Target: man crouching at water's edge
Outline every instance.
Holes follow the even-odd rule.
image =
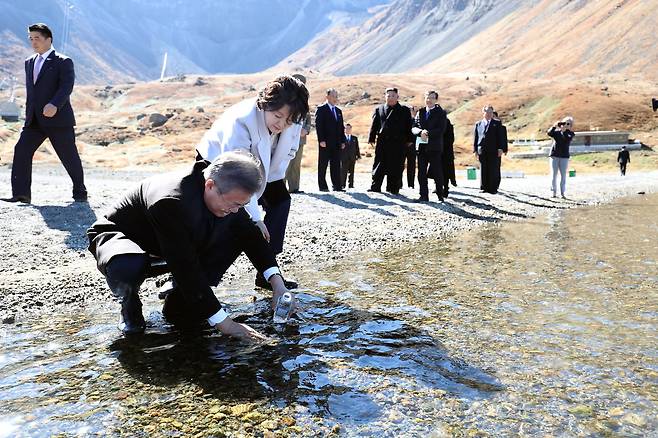
[[[168,321],[179,327],[195,326],[205,321],[226,334],[248,340],[261,340],[264,336],[245,324],[236,323],[230,318],[213,293],[212,287],[217,285],[226,271],[243,251],[271,285],[273,290],[273,304],[286,290],[273,252],[260,231],[243,208],[263,184],[263,174],[258,160],[246,152],[228,152],[213,162],[197,161],[188,173],[172,173],[154,176],[143,181],[134,189],[125,194],[105,216],[94,223],[87,232],[90,244],[89,249],[96,259],[99,270],[103,273],[112,292],[121,302],[122,331],[126,334],[142,333],[146,326],[138,292],[143,281],[152,274],[150,270],[153,257],[163,259],[177,286],[165,299],[163,314]]]

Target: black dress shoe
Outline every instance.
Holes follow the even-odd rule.
[[[14,196],[10,198],[3,198],[0,200],[7,202],[15,203],[18,202],[23,203],[27,203],[27,204],[31,203],[31,198],[28,196]]]
[[[418,203],[430,202],[428,197],[420,197],[420,198],[413,200],[413,202]]]
[[[145,331],[146,326],[145,322],[137,323],[123,321],[119,326],[119,330],[126,336],[131,336],[143,334]]]
[[[85,193],[85,195],[77,195],[73,197],[75,203],[76,202],[88,202],[88,197]]]
[[[255,286],[265,289],[272,290],[271,284],[266,280],[262,274],[258,273],[255,280]],[[284,284],[287,289],[298,289],[298,283],[294,281],[284,280]]]
[[[300,190],[295,190],[293,191],[288,192],[291,194],[301,194],[305,193],[304,191]]]
[[[367,190],[367,192],[380,193],[381,193],[381,190],[379,189],[375,189],[371,188]]]
[[[329,189],[327,188],[322,189],[322,188],[318,190],[321,192],[329,192]]]

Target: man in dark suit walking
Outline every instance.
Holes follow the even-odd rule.
[[[245,325],[233,322],[211,290],[243,251],[272,286],[274,302],[287,291],[273,252],[259,229],[244,208],[263,183],[264,177],[258,161],[250,154],[243,151],[228,151],[211,163],[204,160],[197,161],[189,172],[177,172],[153,176],[125,194],[104,216],[88,229],[89,249],[96,259],[98,269],[103,273],[112,292],[121,301],[122,331],[126,334],[142,333],[146,327],[139,295],[140,286],[150,273],[152,256],[165,261],[167,270],[172,273],[176,286],[166,297],[163,312],[168,321],[181,326],[195,325],[205,320],[226,334],[252,340],[263,339],[262,335]]]
[[[425,93],[425,100],[426,106],[420,109],[416,115],[412,132],[415,135],[420,138],[418,149],[418,178],[420,189],[420,197],[417,202],[429,202],[428,189],[428,165],[432,168],[439,201],[443,203],[443,167],[442,160],[444,136],[446,127],[447,119],[446,113],[437,102],[438,98],[438,93],[432,90]]]
[[[73,63],[71,59],[55,51],[52,46],[53,39],[51,30],[44,24],[40,23],[29,26],[29,37],[32,47],[36,53],[25,61],[26,85],[27,92],[25,124],[14,150],[11,181],[12,185],[12,197],[4,200],[10,202],[31,203],[31,179],[33,155],[47,137],[73,182],[73,200],[78,201],[87,201],[87,196],[82,165],[75,142],[75,118],[70,102],[70,97],[74,84],[75,76]]]
[[[630,163],[630,154],[626,147],[627,146],[622,146],[622,147],[618,154],[617,161],[619,164],[620,168],[621,176],[625,176],[627,164]]]
[[[318,163],[318,183],[320,191],[327,192],[328,188],[326,180],[326,171],[328,164],[330,167],[330,175],[333,191],[343,191],[341,184],[341,154],[340,156],[341,149],[345,148],[344,123],[341,109],[336,106],[338,102],[338,92],[333,88],[329,88],[326,93],[326,100],[324,104],[318,106],[315,119],[316,129],[319,144]]]
[[[387,178],[386,189],[389,193],[397,195],[402,185],[402,178],[405,150],[414,139],[411,133],[412,123],[411,111],[408,107],[400,105],[398,101],[399,97],[397,88],[387,88],[385,92],[386,103],[377,107],[374,112],[368,141],[371,145],[375,145],[375,155],[373,166],[371,188],[367,191],[379,193],[385,176]]]
[[[474,153],[478,158],[481,164],[481,191],[496,194],[500,183],[501,176],[500,172],[501,160],[502,155],[507,152],[507,145],[505,141],[505,135],[501,123],[493,118],[494,109],[491,105],[483,107],[483,119],[476,123],[474,130]]]

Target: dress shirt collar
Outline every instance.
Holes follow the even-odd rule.
[[[43,58],[44,62],[50,54],[50,53],[54,51],[54,49],[51,45],[51,48],[42,54],[36,56],[40,56]]]

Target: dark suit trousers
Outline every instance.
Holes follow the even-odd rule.
[[[12,196],[31,196],[31,183],[33,155],[42,143],[48,138],[71,179],[73,183],[73,197],[83,197],[88,194],[84,183],[84,177],[82,165],[75,142],[75,133],[73,127],[41,127],[34,116],[32,124],[23,128],[19,139],[15,147],[12,168]]]
[[[340,149],[338,145],[327,145],[325,148],[319,147],[318,161],[318,185],[320,190],[328,190],[326,179],[326,172],[328,165],[330,168],[330,176],[333,190],[341,190],[341,178]]]
[[[414,146],[405,147],[403,162],[403,170],[404,168],[404,160],[406,160],[407,186],[412,188],[414,187],[416,170],[416,152]],[[402,181],[400,181],[400,187],[402,187]]]
[[[501,178],[500,168],[501,164],[501,158],[495,153],[487,153],[486,151],[482,154],[478,156],[481,164],[481,189],[489,193],[496,194],[500,184]]]
[[[620,169],[621,175],[625,175],[626,172],[627,162],[620,162],[619,165],[620,165]]]
[[[387,178],[386,187],[387,192],[398,193],[401,187],[402,180],[404,153],[404,146],[388,144],[378,140],[375,152],[375,158],[373,164],[372,179],[371,190],[380,191],[385,176]]]
[[[164,273],[169,271],[166,266],[155,271],[150,270],[151,258],[145,254],[121,254],[113,257],[107,265],[105,271],[106,281],[113,294],[122,303],[122,315],[125,321],[137,322],[142,319],[142,305],[139,295],[140,286],[146,278]],[[203,269],[209,282],[209,286],[216,286],[226,271],[243,251],[243,246],[231,236],[227,236],[221,242],[200,256],[200,260],[203,264]],[[176,288],[167,298],[162,312],[168,320],[173,323],[192,322],[198,323],[198,311],[189,307],[183,293]]]
[[[349,187],[352,188],[354,187],[354,176],[356,159],[349,157],[343,157],[341,164],[341,179],[342,187],[345,188],[348,181],[348,174],[349,176]]]
[[[425,146],[421,145],[418,152],[418,178],[421,198],[428,198],[429,191],[428,188],[428,167],[431,167],[432,173],[431,177],[434,179],[437,190],[438,197],[443,199],[443,175],[442,154],[438,151],[426,151]]]

